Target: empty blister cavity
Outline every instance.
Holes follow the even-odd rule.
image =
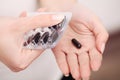
[[[30,17],[31,16],[43,14],[62,14],[64,15],[64,19],[59,23],[55,25],[46,27],[43,28],[42,26],[38,28],[34,29],[30,31],[25,34],[24,39],[25,40],[23,44],[24,49],[25,48],[32,49],[42,49],[51,48],[55,47],[55,46],[58,42],[62,36],[71,18],[72,14],[68,12],[62,13],[64,12],[60,13],[48,12],[46,13],[32,13],[32,15],[30,13]]]

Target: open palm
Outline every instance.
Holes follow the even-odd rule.
[[[106,42],[108,38],[108,35],[106,31],[101,23],[95,14],[88,9],[78,4],[74,6],[73,7],[70,11],[73,13],[73,16],[68,28],[67,29],[62,38],[55,48],[52,49],[54,54],[56,58],[56,60],[59,66],[62,71],[66,76],[70,73],[71,73],[73,77],[77,80],[81,78],[85,79],[83,80],[88,80],[90,75],[91,69],[94,71],[97,71],[99,68],[101,64],[102,59],[103,47],[104,47]],[[77,39],[81,44],[82,45],[81,49],[77,49],[71,42],[71,41],[73,38]],[[103,46],[101,51],[101,45]]]

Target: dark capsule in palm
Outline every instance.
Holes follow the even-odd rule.
[[[80,49],[81,47],[81,45],[79,41],[78,41],[74,38],[71,40],[73,45],[77,48]]]

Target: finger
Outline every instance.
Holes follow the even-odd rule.
[[[27,15],[26,11],[24,11],[18,16],[21,17],[26,17]]]
[[[98,71],[101,65],[102,59],[102,54],[100,54],[100,52],[95,48],[94,48],[89,51],[90,63],[91,67],[93,71]]]
[[[54,49],[53,48],[53,52],[56,59],[58,65],[61,70],[66,77],[69,76],[69,70],[68,63],[67,62],[65,53],[61,51],[57,51]]]
[[[78,80],[79,78],[80,80],[80,71],[78,63],[77,55],[74,53],[69,52],[67,56],[67,60],[69,65],[70,71],[74,79]]]
[[[29,31],[36,28],[41,27],[48,27],[59,23],[64,19],[64,15],[54,14],[41,14],[39,15],[27,18],[26,23],[24,20],[24,24],[27,24],[24,26],[22,26],[22,30],[26,32],[27,31]]]
[[[109,34],[108,36],[108,34],[101,22],[99,20],[95,20],[97,21],[93,22],[92,27],[93,25],[93,31],[96,37],[96,45],[98,50],[102,53],[104,52],[106,42],[107,42]]]
[[[89,80],[90,75],[91,71],[90,73],[90,68],[89,57],[87,52],[82,52],[84,53],[79,53],[78,56],[79,63],[80,67],[80,71],[82,79],[85,80]]]

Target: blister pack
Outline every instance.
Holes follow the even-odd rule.
[[[33,16],[43,14],[60,14],[64,15],[64,19],[59,23],[55,25],[46,27],[42,28],[44,27],[40,27],[32,30],[26,33],[24,37],[25,41],[23,44],[24,49],[25,48],[32,49],[44,49],[51,48],[55,47],[58,42],[62,36],[67,27],[70,20],[72,16],[72,13],[68,12],[43,12],[39,13],[35,12],[36,13],[29,13],[28,16]]]

